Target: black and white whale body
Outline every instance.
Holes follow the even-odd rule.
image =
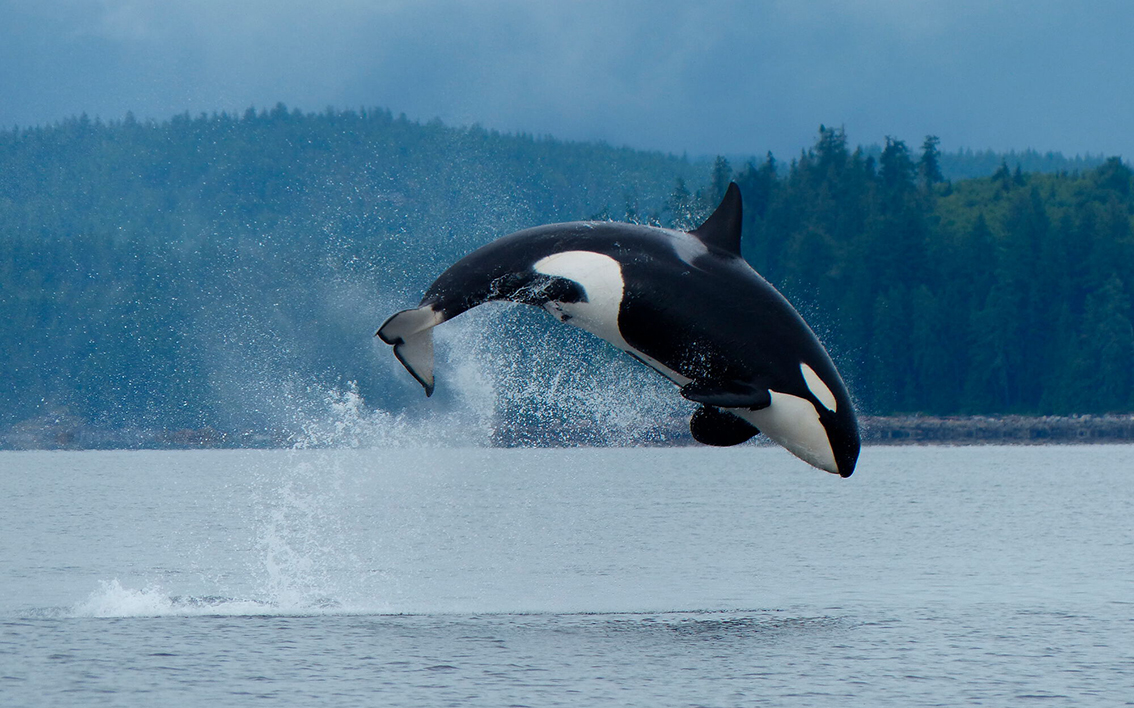
[[[450,267],[427,289],[420,306],[391,316],[376,332],[431,396],[434,386],[432,328],[484,302],[506,300],[542,307],[559,320],[600,337],[675,382],[684,397],[701,405],[689,423],[694,438],[701,443],[724,446],[739,444],[761,432],[813,466],[846,477],[853,472],[861,446],[856,418],[845,384],[817,337],[786,299],[740,256],[741,204],[739,189],[732,183],[714,215],[692,232],[613,222],[574,222],[542,226],[513,233],[474,251]]]

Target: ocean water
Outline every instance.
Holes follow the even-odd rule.
[[[474,448],[154,452],[0,452],[0,706],[315,705],[358,706],[940,706],[1134,706],[1134,446],[865,448],[857,474],[845,480],[813,470],[776,447],[735,448],[507,449]]]

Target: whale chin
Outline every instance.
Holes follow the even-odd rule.
[[[826,429],[812,403],[803,398],[771,390],[771,405],[758,410],[742,409],[728,409],[734,414],[753,425],[768,437],[808,464],[828,472],[846,477],[850,471],[840,469]]]

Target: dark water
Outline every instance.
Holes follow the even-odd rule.
[[[0,453],[0,705],[245,705],[262,696],[273,705],[558,705],[711,706],[1134,705],[1134,513],[1130,483],[1134,446],[1076,447],[867,448],[857,475],[846,481],[812,470],[779,449],[417,450],[266,452]]]

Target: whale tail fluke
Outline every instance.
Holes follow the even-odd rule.
[[[393,346],[396,357],[424,388],[427,396],[431,396],[434,390],[434,361],[433,328],[445,320],[443,316],[429,305],[399,312],[390,317],[375,333],[382,341]]]

